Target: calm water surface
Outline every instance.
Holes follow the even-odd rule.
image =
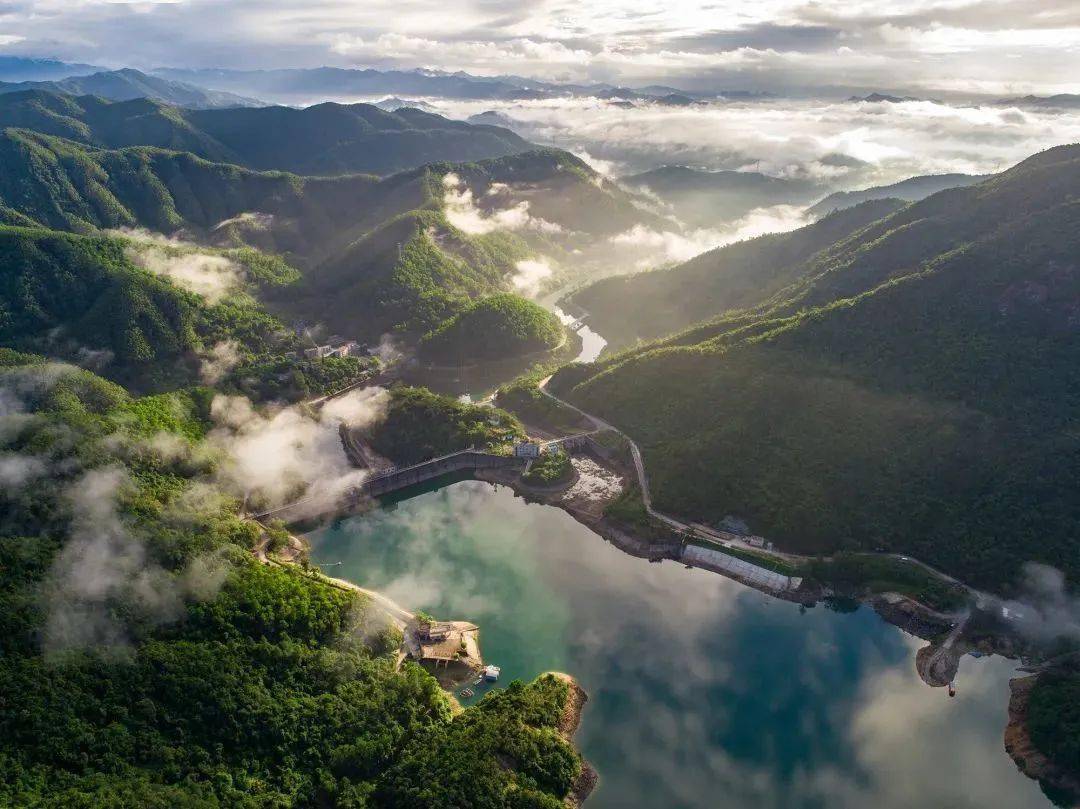
[[[587,807],[829,807],[886,809],[1050,806],[1035,783],[1021,776],[1001,746],[1012,663],[998,658],[963,659],[955,699],[924,685],[914,671],[914,653],[921,644],[864,609],[846,615],[779,602],[709,572],[685,569],[675,563],[652,564],[624,555],[558,509],[524,502],[509,490],[465,480],[310,534],[315,562],[340,563],[327,572],[386,592],[406,606],[481,624],[481,647],[487,661],[502,666],[503,680],[532,678],[548,669],[572,672],[591,695],[576,741],[602,778]]]

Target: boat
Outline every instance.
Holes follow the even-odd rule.
[[[470,688],[465,688],[460,692],[460,696],[466,698],[470,698],[474,696],[475,692]]]

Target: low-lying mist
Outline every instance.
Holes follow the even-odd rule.
[[[970,106],[924,101],[902,103],[801,100],[778,98],[678,107],[642,103],[627,109],[593,97],[514,102],[430,100],[445,114],[462,119],[486,110],[498,110],[519,134],[539,144],[558,146],[588,157],[598,171],[621,175],[669,164],[684,164],[708,169],[758,171],[771,176],[817,180],[838,190],[892,183],[915,175],[956,172],[974,174],[998,172],[1047,147],[1080,141],[1080,113],[999,105]]]

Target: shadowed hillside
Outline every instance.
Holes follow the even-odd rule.
[[[490,126],[474,126],[410,108],[388,113],[373,105],[325,103],[303,109],[284,107],[235,107],[219,109],[189,109],[138,95],[122,101],[110,101],[99,97],[64,95],[32,89],[0,96],[0,127],[15,126],[67,138],[92,146],[115,148],[139,145],[191,152],[210,161],[235,163],[252,169],[288,171],[301,174],[324,175],[363,172],[386,174],[438,161],[467,161],[515,154],[535,148],[509,130]]]
[[[745,516],[754,529],[790,548],[807,551],[865,548],[908,552],[986,586],[1009,586],[1024,560],[1044,561],[1076,576],[1080,511],[1072,485],[1080,473],[1076,423],[1080,410],[1080,271],[1075,260],[1080,250],[1080,146],[1049,150],[978,186],[943,192],[886,217],[821,251],[801,268],[804,275],[754,309],[734,313],[597,365],[566,369],[554,381],[574,402],[624,428],[643,445],[658,506],[712,522],[731,512]]]

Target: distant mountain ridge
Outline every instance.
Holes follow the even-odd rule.
[[[991,175],[973,175],[954,173],[950,174],[916,176],[890,185],[872,187],[860,190],[835,192],[808,209],[807,214],[813,216],[824,216],[833,211],[854,206],[872,200],[892,198],[912,202],[918,201],[945,189],[973,185],[986,179]]]
[[[160,68],[153,71],[155,75],[208,87],[283,99],[346,98],[350,96],[400,95],[404,97],[423,96],[478,100],[523,100],[575,96],[633,99],[658,99],[668,96],[681,96],[691,100],[723,96],[729,98],[757,97],[758,94],[737,91],[714,93],[700,93],[659,85],[636,88],[619,87],[609,84],[564,84],[511,75],[491,77],[476,76],[461,71],[452,73],[428,70],[390,70],[320,67],[304,69],[245,70]]]
[[[305,175],[365,172],[387,174],[430,162],[476,160],[524,152],[535,147],[508,130],[487,126],[473,126],[414,109],[401,109],[393,113],[365,104],[346,105],[327,103],[303,109],[280,107],[205,109],[187,109],[144,98],[113,102],[93,96],[75,97],[36,90],[0,94],[0,127],[20,127],[103,148],[149,146],[186,151],[211,161],[233,163],[260,170],[283,170]]]
[[[106,68],[87,64],[67,63],[51,59],[45,59],[0,55],[0,81],[11,82],[36,81],[48,81],[101,72]]]
[[[91,95],[115,101],[125,101],[144,98],[188,108],[252,107],[263,105],[259,100],[217,90],[207,90],[189,83],[174,81],[148,75],[134,69],[122,69],[45,81],[0,82],[0,93],[15,93],[30,90],[36,90],[80,96]]]
[[[1080,107],[1080,94],[1059,94],[1050,96],[1042,96],[1028,95],[1023,97],[1002,99],[997,104],[1054,108],[1071,109]]]

